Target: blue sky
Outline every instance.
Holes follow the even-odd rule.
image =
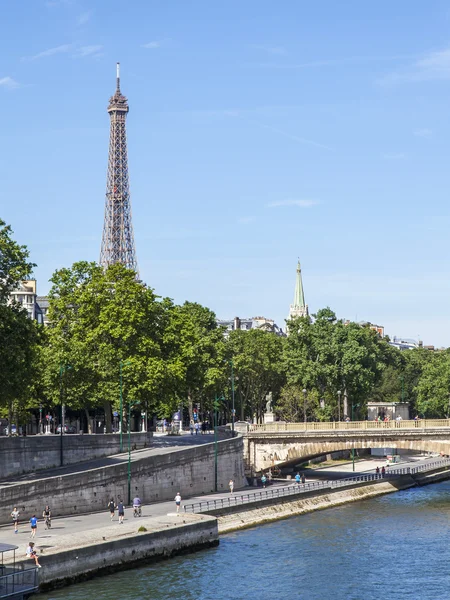
[[[128,145],[135,238],[141,277],[160,294],[181,302],[189,298],[211,307],[220,318],[266,315],[283,324],[293,297],[297,256],[302,264],[306,298],[312,312],[328,304],[340,317],[382,323],[390,336],[419,337],[429,344],[450,346],[449,211],[450,169],[450,7],[447,1],[315,2],[226,1],[62,0],[0,0],[0,102],[2,107],[0,216],[14,228],[16,238],[30,247],[40,293],[47,293],[52,271],[80,259],[98,260],[103,219],[109,125],[106,107],[115,85],[115,62],[121,61],[122,92],[129,98]]]

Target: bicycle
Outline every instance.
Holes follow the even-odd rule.
[[[51,529],[51,517],[47,515],[46,517],[45,515],[45,526],[47,530],[50,529]]]
[[[140,504],[139,506],[134,506],[133,509],[133,514],[136,519],[136,517],[140,517],[142,516],[142,512]]]

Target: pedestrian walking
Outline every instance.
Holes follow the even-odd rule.
[[[384,466],[382,466],[381,470],[381,474],[384,479],[385,476],[386,470]]]
[[[120,499],[117,506],[119,522],[119,524],[123,524],[124,518],[124,505],[122,501]]]
[[[199,429],[199,423],[197,422],[196,421],[194,426],[195,430],[195,435],[198,435]]]
[[[34,515],[30,518],[31,532],[31,537],[34,538],[36,534],[37,528],[37,521],[36,515]]]
[[[230,494],[233,494],[234,488],[234,481],[231,479],[230,478],[229,484]]]
[[[300,474],[297,471],[297,474],[295,476],[295,480],[297,484],[300,484],[301,480]]]
[[[175,497],[176,509],[178,515],[179,513],[179,512],[181,504],[181,497],[180,492],[177,492],[176,496]]]
[[[301,483],[304,484],[305,484],[306,480],[305,474],[303,473],[302,472],[301,479]]]
[[[266,486],[267,479],[264,473],[261,478],[262,487],[265,488]]]
[[[194,433],[194,424],[192,420],[190,423],[189,429],[190,427],[190,434],[193,435]]]
[[[108,504],[108,508],[110,513],[110,520],[112,521],[115,515],[115,504],[113,499],[112,498]]]
[[[35,546],[34,542],[29,542],[29,544],[27,548],[26,553],[27,558],[33,558],[35,562],[35,565],[39,568],[41,568],[41,566],[38,559],[37,553],[34,547]]]
[[[203,435],[204,434],[206,433],[206,421],[202,421],[201,430]]]
[[[15,534],[19,533],[18,532],[18,524],[19,514],[20,514],[16,507],[15,506],[12,512],[11,511],[11,516],[13,520]]]

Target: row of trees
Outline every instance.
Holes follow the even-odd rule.
[[[198,407],[201,414],[212,410],[214,397],[220,398],[222,417],[231,420],[232,373],[238,418],[263,418],[268,394],[272,394],[274,410],[285,420],[297,420],[310,419],[329,420],[344,416],[344,403],[338,406],[339,391],[345,401],[347,413],[352,405],[355,417],[364,418],[368,400],[409,401],[413,410],[422,416],[439,417],[448,415],[450,395],[450,351],[435,353],[420,349],[401,353],[371,330],[355,323],[343,324],[329,308],[318,311],[314,318],[302,317],[289,322],[289,336],[285,338],[260,330],[234,331],[226,338],[211,310],[191,301],[178,306],[170,299],[157,296],[154,291],[136,278],[134,273],[118,264],[104,269],[95,263],[81,262],[55,272],[51,280],[49,326],[44,328],[29,320],[21,307],[8,302],[9,294],[19,281],[29,277],[34,265],[30,263],[27,249],[13,241],[11,229],[0,220],[0,415],[26,421],[30,411],[57,409],[63,395],[65,405],[86,415],[103,411],[107,430],[111,431],[113,411],[118,411],[120,395],[148,414],[168,418],[182,405],[191,418],[194,407]]]

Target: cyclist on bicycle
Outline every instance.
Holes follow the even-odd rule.
[[[51,527],[51,511],[49,506],[47,504],[42,515],[45,520],[45,523],[46,529],[50,529]]]
[[[133,500],[133,510],[135,515],[139,514],[140,516],[141,512],[141,501],[139,497],[137,495]]]

